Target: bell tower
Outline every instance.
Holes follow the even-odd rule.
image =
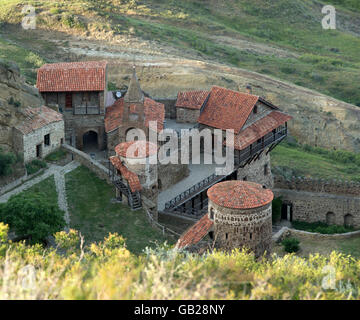
[[[123,125],[120,131],[120,141],[126,141],[126,136],[128,131],[132,129],[140,129],[144,131],[147,137],[148,134],[147,129],[145,126],[145,115],[144,100],[145,98],[140,86],[136,73],[135,65],[133,67],[133,72],[131,80],[129,85],[128,90],[124,97],[123,120]]]

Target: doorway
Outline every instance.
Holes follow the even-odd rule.
[[[36,145],[36,156],[37,158],[41,158],[42,156],[42,144],[38,144],[40,145]]]
[[[287,203],[283,203],[281,209],[281,218],[282,220],[286,220],[292,222],[293,218],[293,209],[292,204]]]
[[[87,131],[83,136],[83,149],[85,152],[98,151],[98,134],[94,131]]]

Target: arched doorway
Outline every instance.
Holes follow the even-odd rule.
[[[98,145],[98,136],[97,132],[90,130],[83,135],[83,151],[88,152],[97,151],[99,150]]]
[[[350,214],[348,214],[344,216],[344,226],[348,227],[352,227],[353,225],[353,216]]]
[[[326,215],[326,224],[331,225],[335,224],[335,214],[332,212],[328,212]]]

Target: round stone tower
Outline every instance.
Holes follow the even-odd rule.
[[[158,149],[156,145],[150,142],[149,141],[138,141],[122,142],[114,148],[117,155],[122,162],[129,170],[137,175],[139,179],[142,188],[141,192],[143,205],[149,208],[153,214],[154,218],[157,219],[157,206],[158,188],[157,183],[158,179],[157,162],[157,155]],[[146,200],[150,200],[154,204],[146,203]]]
[[[224,250],[231,250],[235,248],[247,247],[254,252],[257,257],[262,255],[265,251],[269,254],[271,249],[272,227],[272,207],[271,202],[274,196],[272,191],[264,188],[259,184],[252,182],[232,180],[221,182],[211,187],[207,192],[209,200],[208,211],[209,219],[214,222],[213,234],[212,236],[215,243],[215,247]]]

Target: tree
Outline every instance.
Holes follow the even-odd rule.
[[[63,229],[65,225],[64,212],[58,208],[57,204],[51,203],[41,194],[29,193],[30,194],[12,196],[7,203],[0,206],[0,221],[1,221],[9,225],[12,230],[20,237],[28,238],[31,243],[40,243],[45,240],[47,236],[51,235]]]
[[[8,175],[12,173],[12,166],[16,161],[16,156],[12,153],[5,153],[0,147],[0,176],[4,176]]]

